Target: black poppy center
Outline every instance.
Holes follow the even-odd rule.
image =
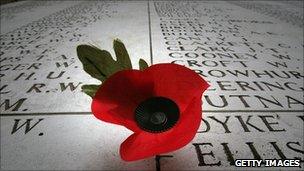
[[[175,125],[179,118],[179,109],[176,103],[170,99],[163,97],[154,97],[147,99],[140,103],[137,107],[135,111],[135,120],[137,123],[139,127],[148,132],[162,132],[167,130],[171,128]]]
[[[165,124],[167,120],[166,114],[162,112],[156,112],[152,114],[150,120],[152,123],[157,125],[160,124]]]

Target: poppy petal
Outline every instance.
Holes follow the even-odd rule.
[[[137,125],[134,120],[134,110],[141,102],[150,97],[157,96],[161,96],[169,98],[177,103],[182,114],[192,98],[196,96],[201,96],[202,92],[209,86],[201,77],[191,70],[180,65],[174,64],[156,64],[149,67],[143,71],[135,70],[125,70],[115,73],[104,82],[93,98],[92,106],[91,106],[93,114],[99,119],[108,122],[125,126],[134,132],[138,132],[142,131]]]
[[[179,107],[182,114],[186,108],[192,99],[192,98],[196,97],[201,96],[204,91],[209,87],[209,84],[196,73],[190,69],[186,67],[180,65],[174,64],[156,64],[158,65],[153,65],[145,70],[147,74],[153,76],[154,86],[154,96],[161,96],[166,97],[174,101]]]
[[[104,121],[116,124],[122,125],[135,132],[140,132],[141,130],[137,125],[134,119],[134,111],[136,107],[141,102],[147,98],[152,96],[153,90],[153,82],[151,79],[152,77],[147,74],[143,74],[142,71],[134,70],[125,70],[116,73],[106,80],[98,90],[93,98],[93,101],[91,106],[92,112],[96,118],[100,119]]]
[[[169,130],[165,132],[157,133],[151,133],[143,131],[141,132],[137,132],[128,137],[121,145],[120,150],[120,154],[122,159],[126,161],[132,161],[154,156],[160,154],[165,153],[176,150],[184,146],[190,142],[194,137],[199,127],[201,120],[201,116],[202,112],[201,107],[201,97],[197,98],[193,98],[175,126]]]

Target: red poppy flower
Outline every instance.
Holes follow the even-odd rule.
[[[123,142],[120,147],[120,154],[122,159],[128,161],[137,160],[176,150],[188,144],[194,137],[200,124],[202,111],[201,106],[201,99],[202,93],[210,86],[200,76],[193,71],[183,66],[172,64],[157,64],[149,67],[142,71],[138,70],[126,70],[120,71],[114,74],[103,83],[94,96],[92,104],[92,112],[98,119],[112,123],[122,125],[135,132]]]

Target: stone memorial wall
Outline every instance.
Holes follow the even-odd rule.
[[[234,167],[234,159],[300,159],[302,168],[304,167],[304,108],[303,33],[303,1],[181,1],[177,2],[169,1],[22,1],[1,6],[0,84],[1,106],[1,169],[6,170],[32,169],[83,170],[152,170],[159,164],[161,170],[202,170],[253,169]],[[137,61],[143,57],[149,64],[166,63],[176,63],[192,69],[209,82],[211,86],[203,95],[203,115],[201,125],[193,141],[182,149],[163,155],[157,160],[150,158],[134,162],[125,162],[120,159],[119,146],[132,132],[123,127],[106,123],[95,119],[90,110],[91,98],[81,91],[81,84],[99,83],[83,71],[82,66],[76,55],[76,46],[82,44],[93,44],[107,50],[115,57],[111,42],[117,37],[123,41],[131,57],[133,66],[138,67]],[[266,166],[254,169],[274,169]],[[296,167],[288,169],[300,169]]]

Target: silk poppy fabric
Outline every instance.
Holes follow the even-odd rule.
[[[149,67],[142,71],[138,70],[125,70],[117,72],[108,78],[100,87],[93,98],[92,106],[92,111],[95,117],[101,120],[115,124],[122,125],[134,132],[134,133],[123,142],[120,147],[120,154],[122,159],[126,161],[132,161],[146,158],[176,150],[188,144],[194,137],[199,127],[202,115],[202,104],[201,100],[202,94],[209,86],[200,76],[193,71],[183,66],[175,64],[157,64]],[[173,127],[163,132],[155,133],[148,132],[140,128],[136,122],[134,114],[136,107],[145,100],[152,97],[164,97],[173,101],[177,104],[180,113],[179,119]]]

